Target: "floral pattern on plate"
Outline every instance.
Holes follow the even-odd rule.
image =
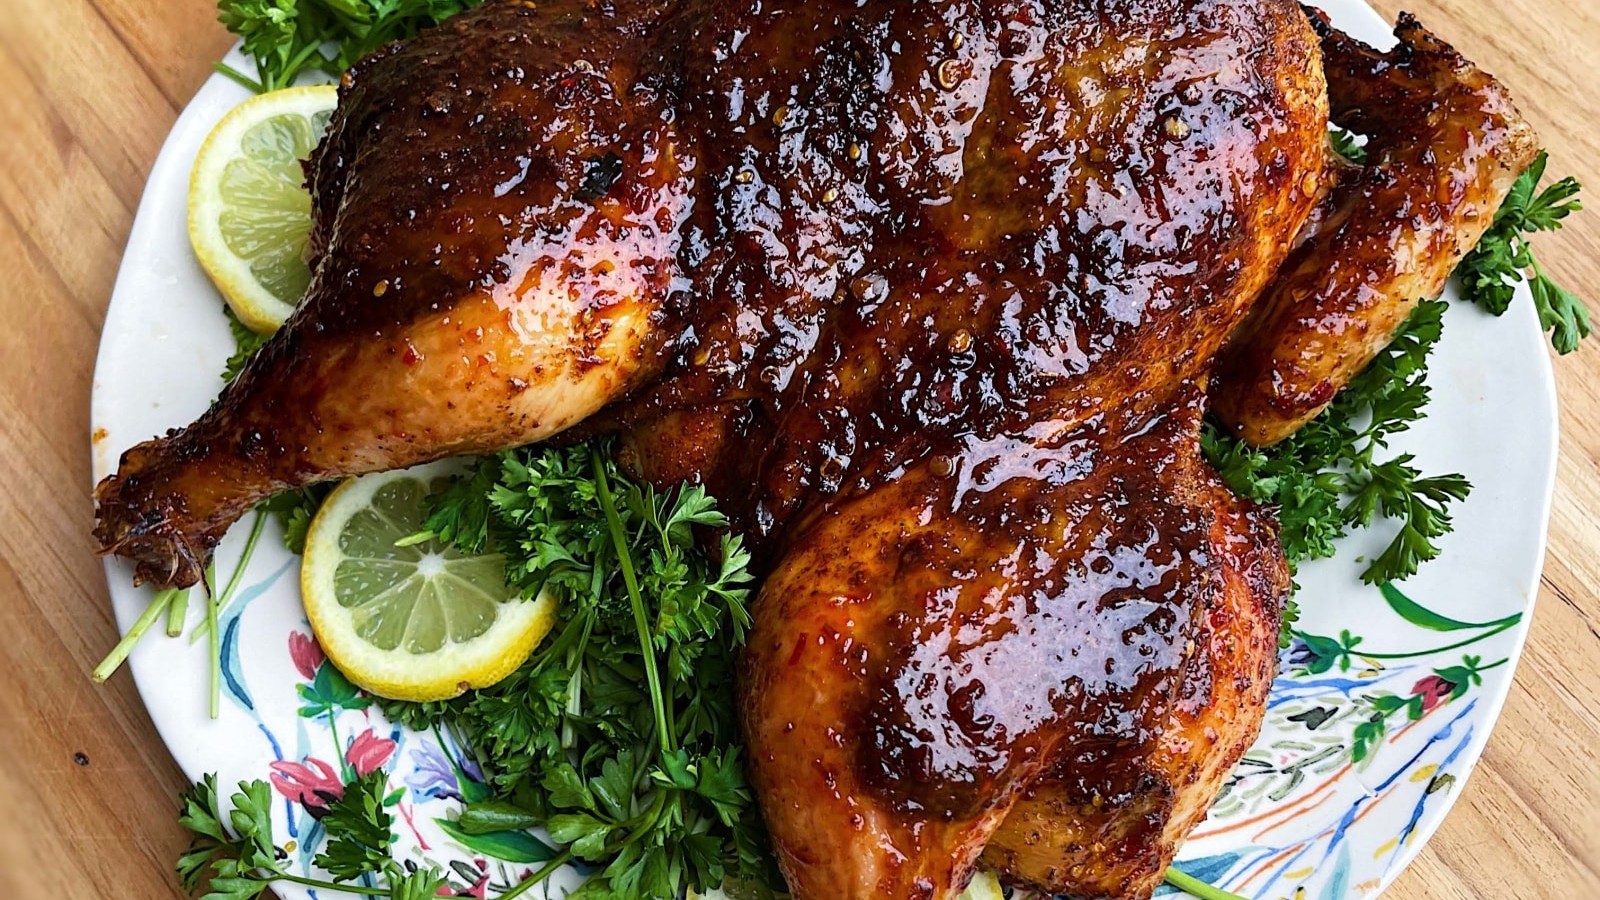
[[[1438,636],[1434,644],[1393,652],[1367,650],[1368,638],[1343,629],[1335,636],[1300,630],[1280,656],[1281,674],[1274,684],[1261,737],[1226,782],[1207,820],[1197,829],[1178,864],[1186,872],[1222,888],[1261,900],[1337,900],[1375,894],[1386,872],[1415,839],[1428,806],[1455,789],[1458,767],[1478,727],[1473,720],[1487,674],[1507,666],[1510,634],[1522,620],[1522,613],[1483,623],[1457,621],[1422,605],[1391,584],[1374,588],[1391,620],[1373,623],[1390,631],[1406,628]],[[440,866],[448,875],[448,897],[492,897],[516,884],[558,851],[534,832],[467,835],[452,822],[461,804],[490,794],[472,750],[437,729],[421,734],[385,721],[370,698],[350,684],[326,658],[303,622],[280,639],[250,640],[248,653],[268,655],[270,667],[296,676],[292,742],[281,739],[282,725],[255,718],[273,756],[262,773],[284,803],[284,842],[302,874],[316,875],[312,860],[322,838],[320,817],[351,781],[381,767],[389,772],[391,790],[383,802],[395,812],[400,850],[411,864]],[[224,642],[227,694],[238,711],[255,715],[236,640]],[[1403,825],[1382,839],[1351,827],[1380,809]],[[531,896],[561,897],[584,873],[574,867]],[[223,625],[234,635],[249,599],[231,610]],[[258,598],[268,585],[257,585],[244,595]]]

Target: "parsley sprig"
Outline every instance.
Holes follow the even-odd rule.
[[[1370,526],[1380,519],[1397,520],[1400,529],[1387,548],[1367,565],[1361,576],[1367,583],[1401,580],[1415,573],[1421,563],[1439,556],[1436,540],[1451,530],[1450,503],[1465,498],[1471,486],[1459,475],[1423,476],[1410,453],[1381,459],[1390,439],[1421,419],[1430,394],[1426,383],[1428,355],[1442,336],[1443,301],[1424,301],[1416,309],[1390,345],[1317,418],[1280,444],[1263,450],[1249,446],[1209,424],[1202,438],[1206,455],[1236,493],[1278,507],[1284,552],[1291,565],[1334,555],[1335,541],[1353,529]],[[1286,615],[1285,633],[1294,620]]]
[[[713,534],[728,523],[702,488],[686,486],[662,493],[626,478],[599,446],[513,450],[489,459],[433,497],[423,536],[448,540],[473,553],[492,548],[506,554],[508,577],[525,598],[549,590],[560,600],[563,620],[525,665],[500,684],[442,704],[386,703],[385,712],[415,728],[445,726],[476,751],[496,798],[468,806],[460,820],[463,830],[542,826],[575,857],[599,868],[575,897],[676,897],[685,888],[712,889],[728,878],[780,885],[739,759],[739,737],[732,689],[735,654],[748,626],[749,556],[736,536],[715,535],[712,553],[703,552],[696,533]]]
[[[1463,260],[1457,271],[1467,298],[1498,316],[1508,309],[1518,284],[1528,280],[1542,328],[1551,334],[1552,344],[1560,354],[1571,353],[1593,329],[1585,303],[1549,278],[1532,253],[1529,237],[1534,233],[1560,230],[1568,216],[1582,208],[1579,183],[1569,176],[1539,191],[1547,168],[1548,156],[1542,152],[1531,167],[1519,178],[1482,241]]]
[[[242,38],[243,52],[254,59],[258,75],[255,79],[219,63],[217,70],[259,93],[292,85],[302,72],[315,71],[337,77],[359,59],[391,41],[411,36],[419,30],[479,4],[480,0],[218,0],[219,20],[227,29]]]
[[[285,853],[273,842],[271,789],[265,781],[241,782],[226,814],[220,804],[215,777],[208,775],[181,795],[180,823],[191,832],[191,843],[175,866],[185,889],[192,893],[206,886],[202,900],[254,900],[274,882],[284,881],[318,889],[400,900],[421,900],[434,897],[446,881],[437,868],[405,868],[394,860],[390,851],[392,819],[384,804],[387,776],[379,769],[347,785],[342,796],[331,800],[322,821],[329,839],[313,862],[331,875],[332,881],[295,875],[284,868]],[[381,880],[384,887],[371,886]]]

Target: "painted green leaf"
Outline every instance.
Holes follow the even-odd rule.
[[[1407,699],[1393,695],[1377,695],[1370,698],[1373,707],[1382,712],[1392,712],[1405,706]]]
[[[1520,612],[1506,618],[1485,623],[1465,622],[1447,617],[1424,607],[1408,597],[1390,582],[1384,582],[1379,585],[1380,592],[1390,607],[1405,620],[1422,628],[1443,632],[1496,627],[1520,621],[1522,615]]]
[[[1374,745],[1378,743],[1385,736],[1386,727],[1382,714],[1380,713],[1367,721],[1360,723],[1354,730],[1352,734],[1351,756],[1352,762],[1359,763],[1368,757]]]
[[[305,704],[300,710],[301,717],[311,718],[329,713],[337,709],[357,711],[368,708],[372,700],[363,694],[330,662],[324,661],[319,667],[311,684],[297,685],[297,692]]]
[[[1418,721],[1423,715],[1425,711],[1424,700],[1421,694],[1413,697],[1406,703],[1407,716],[1410,721]]]
[[[513,863],[536,863],[548,861],[556,856],[558,851],[524,831],[502,831],[479,835],[471,835],[462,830],[455,822],[438,817],[434,821],[453,839],[469,849],[491,858]]]

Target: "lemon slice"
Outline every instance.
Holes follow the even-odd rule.
[[[419,531],[426,516],[424,498],[460,467],[446,462],[353,478],[331,493],[309,527],[300,582],[307,616],[326,656],[355,684],[377,695],[413,702],[444,699],[500,681],[519,666],[553,626],[556,604],[547,594],[523,602],[505,582],[504,558],[498,554],[469,555],[432,540],[400,547],[396,542]]]
[[[230,111],[209,134],[198,153],[191,175],[188,199],[188,225],[191,242],[201,264],[240,320],[254,331],[271,333],[288,318],[311,282],[305,252],[311,223],[311,205],[301,161],[309,157],[325,131],[337,101],[337,87],[323,85],[285,89],[256,96]]]

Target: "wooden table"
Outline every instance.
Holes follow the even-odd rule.
[[[110,289],[144,181],[173,119],[233,39],[214,23],[213,0],[10,0],[0,7],[0,340],[0,740],[0,897],[9,900],[153,900],[180,896],[170,868],[185,840],[173,813],[182,775],[167,755],[126,676],[95,688],[86,674],[118,636],[90,539],[88,407],[92,366]],[[1563,405],[1563,445],[1549,556],[1533,634],[1508,705],[1481,764],[1444,827],[1387,896],[1394,898],[1600,898],[1600,528],[1590,512],[1600,508],[1600,339],[1557,365]],[[1554,172],[1576,174],[1600,193],[1600,8],[1590,0],[1416,0],[1407,7],[1511,86],[1552,152]],[[1585,293],[1600,312],[1599,211],[1579,216],[1563,234],[1540,239],[1541,257],[1555,277]],[[1400,0],[1377,0],[1392,17]]]

